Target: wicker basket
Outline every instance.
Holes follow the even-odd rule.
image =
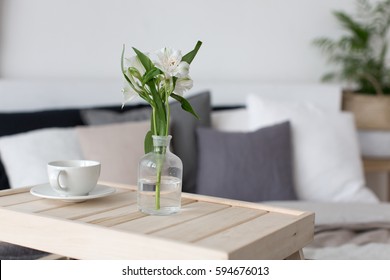
[[[354,93],[347,91],[343,91],[343,110],[352,112],[354,114],[357,128],[361,129],[370,130],[390,130],[390,96],[383,95],[381,92],[376,95],[370,95],[364,94]]]

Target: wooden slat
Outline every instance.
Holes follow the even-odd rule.
[[[26,187],[22,188],[13,189],[1,190],[0,193],[0,197],[12,195],[19,193],[27,192],[31,189],[29,187]]]
[[[256,203],[236,200],[229,199],[202,195],[197,194],[183,193],[183,197],[187,197],[188,198],[206,202],[222,204],[239,207],[243,207],[252,209],[261,210],[269,212],[275,212],[290,215],[298,216],[306,212],[303,211],[294,209],[282,208],[276,206],[266,205],[260,203]]]
[[[197,219],[196,222],[190,221],[158,231],[153,233],[154,236],[169,238],[176,240],[191,242],[207,237],[236,226],[247,221],[265,214],[268,212],[260,210],[254,211],[256,210],[239,207],[230,207],[204,216]]]
[[[131,204],[124,207],[119,208],[104,212],[89,216],[84,217],[78,220],[80,221],[87,222],[93,224],[97,224],[102,226],[109,227],[127,222],[147,216],[147,215],[139,211],[138,210],[138,204]]]
[[[180,213],[175,215],[160,217],[162,216],[146,216],[140,219],[125,223],[123,223],[114,227],[118,229],[140,233],[148,233],[159,230],[197,218],[207,214],[212,213],[225,208],[230,207],[225,205],[212,204],[203,202],[196,202],[183,206]]]
[[[143,213],[138,210],[138,204],[132,204],[125,207],[120,208],[90,216],[80,219],[80,221],[90,222],[91,223],[109,227],[124,223],[129,222],[133,220],[148,216],[148,215]],[[194,200],[186,199],[182,199],[182,206],[195,202]]]
[[[229,259],[284,259],[300,249],[307,244],[313,239],[314,227],[314,214],[310,213],[306,213],[300,217],[289,216],[278,213],[269,213],[255,219],[199,241],[196,244],[229,252]]]
[[[0,221],[9,226],[2,228],[0,232],[0,240],[16,244],[78,259],[189,259],[226,259],[227,255],[222,251],[192,245],[145,235],[125,232],[99,226],[73,221],[66,220],[0,208]],[[26,221],[33,221],[27,225]]]
[[[32,213],[42,211],[59,208],[64,207],[70,204],[60,201],[56,200],[42,199],[37,199],[39,200],[35,200],[24,203],[18,204],[14,204],[10,206],[6,207],[9,209],[13,209],[22,211],[26,212],[30,212]]]
[[[17,193],[13,195],[2,196],[0,200],[0,206],[9,206],[23,203],[33,201],[39,200],[40,198],[32,195],[28,192],[20,192],[22,193]]]
[[[260,210],[275,212],[298,216],[305,213],[305,211],[298,210],[294,209],[290,209],[282,208],[276,206],[266,205],[259,203],[248,202],[230,199],[215,197],[196,194],[190,193],[182,193],[182,199],[185,198],[212,203],[223,204],[232,206],[243,207]],[[131,189],[136,190],[137,188],[136,186],[132,186],[114,183],[107,182],[104,184],[119,188]]]
[[[91,200],[79,203],[68,203],[65,207],[57,208],[52,209],[44,211],[40,211],[43,215],[52,216],[70,219],[79,219],[91,215],[107,211],[113,209],[136,203],[136,192],[128,191],[123,193],[115,194],[101,198]]]

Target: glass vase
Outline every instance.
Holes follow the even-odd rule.
[[[181,159],[172,153],[169,148],[171,136],[157,136],[153,135],[153,151],[143,156],[139,161],[138,174],[138,189],[137,198],[138,208],[141,212],[152,215],[168,215],[176,213],[180,211],[181,205],[182,175],[183,166]]]

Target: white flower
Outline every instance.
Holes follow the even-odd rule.
[[[179,95],[182,96],[184,92],[192,88],[193,86],[193,80],[189,77],[184,77],[186,78],[181,78],[177,79],[174,91],[173,91],[174,93]]]
[[[124,99],[122,106],[122,107],[128,102],[138,95],[138,94],[134,89],[140,90],[141,84],[137,77],[142,77],[145,73],[146,71],[144,67],[138,57],[139,56],[132,56],[132,57],[124,59],[124,68],[126,77],[128,78],[133,86],[133,87],[130,85],[128,81],[125,81],[122,90],[122,92]],[[138,72],[136,76],[131,75],[133,74],[129,71],[129,67],[130,68],[134,69],[132,71]]]
[[[137,96],[138,94],[129,84],[126,80],[124,83],[124,85],[121,91],[122,91],[123,96],[124,100],[123,98],[122,108],[123,108],[125,104]]]
[[[157,61],[155,61],[156,67],[163,71],[166,77],[169,78],[173,76],[181,78],[188,76],[189,68],[189,63],[182,61],[182,56],[181,51],[169,48],[164,48],[157,52]]]

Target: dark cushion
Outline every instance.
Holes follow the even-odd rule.
[[[292,155],[290,128],[289,121],[279,124],[263,128],[254,132],[242,133],[223,132],[208,128],[197,128],[199,154],[197,184],[197,193],[208,195],[254,202],[272,200],[296,200],[293,182]]]
[[[44,257],[48,255],[48,253],[29,248],[16,245],[4,242],[0,242],[0,260],[29,260],[38,259]]]
[[[64,109],[62,110],[52,110],[33,112],[7,113],[0,113],[0,136],[10,135],[42,128],[53,127],[70,127],[84,124],[83,123],[78,109]]]
[[[9,188],[9,184],[8,177],[7,175],[4,167],[1,160],[0,161],[0,190],[7,189]]]
[[[143,121],[147,120],[151,118],[151,111],[150,107],[146,107],[134,108],[128,111],[128,108],[124,107],[124,111],[116,111],[108,109],[91,109],[81,110],[81,116],[85,124],[92,125],[104,125],[116,123],[136,121]]]
[[[192,193],[196,192],[197,156],[196,129],[197,126],[210,126],[211,120],[211,104],[209,92],[204,92],[189,97],[188,100],[201,119],[199,121],[193,116],[182,109],[180,103],[176,102],[172,102],[171,107],[171,123],[170,125],[172,137],[172,147],[175,154],[180,157],[183,163],[183,191]],[[121,112],[114,112],[106,110],[83,110],[81,113],[82,118],[86,124],[93,125],[101,125],[119,122],[138,121],[150,119],[151,115],[151,107],[141,107]]]
[[[187,192],[196,193],[196,186],[198,159],[198,149],[196,137],[196,129],[198,126],[205,127],[209,127],[211,124],[211,106],[210,93],[206,91],[205,93],[190,97],[188,99],[192,106],[199,116],[201,120],[197,120],[194,116],[183,110],[178,102],[173,103],[171,107],[171,121],[172,144],[174,153],[181,158],[183,165],[183,191]]]

